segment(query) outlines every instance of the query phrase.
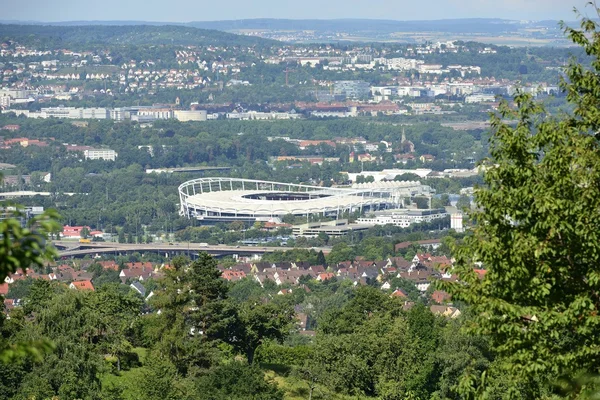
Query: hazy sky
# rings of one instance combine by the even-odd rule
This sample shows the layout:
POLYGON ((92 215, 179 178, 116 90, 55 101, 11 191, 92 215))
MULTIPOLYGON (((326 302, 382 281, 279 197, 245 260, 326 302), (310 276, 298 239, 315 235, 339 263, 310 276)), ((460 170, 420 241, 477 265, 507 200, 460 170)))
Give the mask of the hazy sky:
POLYGON ((590 7, 584 7, 589 0, 390 0, 230 0, 223 1, 207 0, 0 0, 0 20, 61 21, 86 20, 133 20, 177 22, 256 18, 291 18, 295 19, 366 18, 405 20, 420 20, 454 18, 492 17, 523 20, 557 19, 574 20, 575 16, 571 9, 575 6, 584 13, 595 15, 590 7))

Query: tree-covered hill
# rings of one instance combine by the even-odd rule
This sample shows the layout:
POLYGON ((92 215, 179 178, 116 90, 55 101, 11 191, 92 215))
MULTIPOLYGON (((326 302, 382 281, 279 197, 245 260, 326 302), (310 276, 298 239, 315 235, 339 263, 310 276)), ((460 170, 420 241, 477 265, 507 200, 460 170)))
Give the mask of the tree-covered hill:
POLYGON ((70 49, 81 47, 87 50, 95 46, 118 45, 185 45, 242 46, 253 46, 266 47, 274 45, 276 41, 254 37, 233 34, 219 31, 172 25, 159 26, 143 25, 110 26, 102 25, 68 26, 31 25, 0 24, 0 42, 12 40, 24 45, 34 46, 38 48, 56 48, 65 47, 70 49))

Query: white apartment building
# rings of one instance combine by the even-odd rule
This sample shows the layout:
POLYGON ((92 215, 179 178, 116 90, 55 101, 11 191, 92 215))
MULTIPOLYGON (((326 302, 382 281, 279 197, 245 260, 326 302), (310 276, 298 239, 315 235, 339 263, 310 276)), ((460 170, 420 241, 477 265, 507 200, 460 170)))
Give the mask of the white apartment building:
POLYGON ((21 89, 17 89, 1 88, 0 91, 0 97, 3 96, 8 96, 12 98, 13 100, 16 99, 27 99, 37 94, 36 90, 21 89))
POLYGON ((427 89, 423 87, 403 86, 399 86, 397 89, 397 93, 399 97, 403 97, 407 96, 412 97, 420 97, 422 93, 423 90, 427 89))
POLYGON ((0 107, 8 108, 11 104, 11 97, 7 95, 0 95, 0 107))
POLYGON ((436 219, 443 218, 448 215, 444 209, 430 209, 426 210, 399 210, 393 213, 377 215, 371 218, 367 217, 357 219, 356 223, 364 225, 384 225, 391 224, 398 227, 405 228, 413 224, 425 222, 431 222, 436 219))
POLYGON ((83 151, 85 159, 95 160, 99 159, 109 161, 115 161, 118 154, 114 150, 108 149, 87 149, 83 151))
POLYGON ((173 118, 173 110, 168 108, 140 108, 137 114, 138 120, 143 120, 147 119, 151 120, 162 119, 169 119, 173 118))
POLYGON ((42 107, 40 113, 40 118, 70 118, 71 112, 74 116, 77 112, 75 107, 64 107, 60 106, 58 107, 42 107))
POLYGON ((110 113, 108 109, 104 108, 78 108, 71 112, 69 118, 76 119, 110 119, 110 113))
POLYGON ((419 73, 440 74, 444 73, 443 69, 443 66, 439 64, 422 64, 417 67, 417 69, 419 73))
POLYGON ((494 102, 495 100, 495 95, 491 94, 472 94, 474 95, 469 95, 465 97, 465 103, 469 103, 470 104, 475 103, 490 102, 494 102))
POLYGON ((413 70, 417 69, 417 66, 424 63, 424 61, 415 59, 399 58, 392 58, 388 59, 384 58, 378 58, 374 60, 374 61, 380 64, 384 65, 390 70, 398 70, 402 71, 413 70))
POLYGON ((464 232, 463 221, 463 214, 461 213, 455 213, 451 214, 451 229, 453 229, 458 233, 460 233, 464 232))
POLYGON ((207 110, 174 110, 174 118, 178 120, 183 122, 194 121, 207 121, 207 110))

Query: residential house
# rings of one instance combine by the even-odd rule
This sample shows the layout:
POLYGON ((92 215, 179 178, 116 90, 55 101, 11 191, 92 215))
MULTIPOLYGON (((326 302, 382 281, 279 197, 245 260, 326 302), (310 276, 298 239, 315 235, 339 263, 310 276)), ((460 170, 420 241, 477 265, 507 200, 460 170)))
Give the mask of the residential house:
MULTIPOLYGON (((154 275, 154 271, 150 262, 146 264, 150 264, 150 266, 139 267, 133 268, 126 268, 121 271, 119 276, 123 284, 128 280, 142 280, 140 281, 146 280, 154 275)), ((137 264, 143 264, 141 263, 134 263, 137 264)), ((127 264, 131 265, 132 263, 127 264)))
POLYGON ((304 313, 296 313, 296 317, 300 331, 306 331, 308 319, 308 315, 304 313))
POLYGON ((316 276, 319 274, 325 273, 326 271, 325 267, 321 265, 317 265, 315 266, 310 266, 308 269, 316 276))
POLYGON ((394 156, 394 160, 398 163, 406 164, 410 161, 414 161, 415 160, 415 156, 411 154, 395 154, 394 156))
POLYGON ((269 280, 275 282, 275 279, 272 273, 266 273, 260 272, 262 273, 258 273, 254 274, 254 277, 257 282, 262 286, 260 287, 264 286, 265 281, 269 280))
POLYGON ((448 318, 454 319, 459 317, 461 314, 460 310, 454 307, 441 305, 434 305, 430 306, 430 311, 435 315, 442 316, 448 318))
POLYGON ((0 284, 0 296, 5 296, 8 294, 9 288, 9 284, 7 283, 4 283, 0 284))
POLYGON ((111 270, 118 271, 119 269, 119 265, 114 261, 101 261, 97 263, 100 265, 101 265, 104 270, 111 270))
POLYGON ((443 304, 449 301, 450 301, 451 297, 447 292, 440 290, 435 290, 431 295, 431 300, 438 304, 443 304))
POLYGON ((131 284, 130 283, 130 287, 138 293, 143 297, 145 298, 146 296, 146 290, 144 286, 138 281, 136 281, 131 284))
POLYGON ((408 298, 408 296, 405 291, 402 291, 404 290, 397 288, 399 289, 394 290, 393 294, 392 292, 390 296, 390 297, 397 298, 408 298))
POLYGON ((230 270, 229 269, 222 272, 222 278, 228 281, 238 281, 245 278, 246 277, 246 273, 242 271, 230 270))
POLYGON ((322 273, 317 276, 317 280, 323 282, 327 280, 335 278, 335 274, 331 273, 322 273))
POLYGON ((479 279, 483 279, 485 276, 487 272, 485 269, 474 269, 474 271, 477 275, 479 279))
POLYGON ((60 235, 63 239, 78 239, 82 237, 81 235, 83 230, 86 228, 87 232, 91 232, 91 230, 89 226, 71 226, 67 225, 63 227, 63 230, 60 235))
POLYGON ((79 290, 88 290, 93 291, 95 290, 93 285, 91 281, 89 280, 84 280, 80 281, 76 281, 72 282, 69 286, 69 288, 79 290))

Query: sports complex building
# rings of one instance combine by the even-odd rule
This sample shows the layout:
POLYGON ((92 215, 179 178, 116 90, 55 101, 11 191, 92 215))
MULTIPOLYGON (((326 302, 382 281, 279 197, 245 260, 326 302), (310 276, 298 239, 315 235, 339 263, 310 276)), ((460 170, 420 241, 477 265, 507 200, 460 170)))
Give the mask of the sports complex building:
POLYGON ((430 197, 434 192, 431 188, 416 181, 362 183, 345 188, 328 188, 315 186, 233 178, 218 177, 216 178, 201 178, 188 181, 179 186, 180 208, 181 215, 208 223, 239 220, 244 221, 264 221, 285 216, 289 214, 305 217, 316 214, 338 218, 345 212, 364 212, 402 207, 405 199, 417 196, 430 197))

